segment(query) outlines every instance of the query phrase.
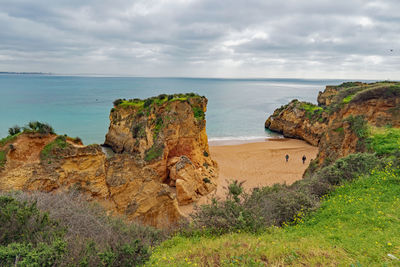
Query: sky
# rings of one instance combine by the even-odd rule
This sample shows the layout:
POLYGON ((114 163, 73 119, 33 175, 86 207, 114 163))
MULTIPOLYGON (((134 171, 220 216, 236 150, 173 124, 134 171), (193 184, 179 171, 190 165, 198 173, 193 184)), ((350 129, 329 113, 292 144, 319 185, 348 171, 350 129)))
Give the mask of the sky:
POLYGON ((151 0, 0 0, 0 71, 19 71, 49 72, 61 74, 92 74, 161 77, 279 78, 385 79, 400 80, 400 0, 363 0, 151 0))

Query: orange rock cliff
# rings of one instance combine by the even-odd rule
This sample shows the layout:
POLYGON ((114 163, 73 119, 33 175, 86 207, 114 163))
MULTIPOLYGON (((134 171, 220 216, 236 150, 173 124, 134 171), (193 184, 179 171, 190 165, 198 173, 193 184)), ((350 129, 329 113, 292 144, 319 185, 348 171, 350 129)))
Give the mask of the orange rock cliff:
POLYGON ((281 133, 287 137, 298 138, 306 141, 311 144, 319 147, 318 155, 314 164, 319 166, 330 163, 339 158, 357 152, 363 152, 367 149, 362 141, 365 136, 363 130, 365 126, 380 127, 387 126, 396 127, 400 127, 400 82, 379 82, 373 83, 349 82, 336 86, 327 86, 324 92, 319 92, 318 99, 318 106, 310 103, 294 100, 290 103, 278 109, 265 121, 265 128, 281 133))
POLYGON ((207 98, 193 94, 162 95, 144 100, 137 99, 129 100, 116 100, 110 114, 110 124, 105 143, 113 152, 111 156, 106 156, 99 145, 83 146, 64 136, 27 132, 7 138, 0 145, 0 157, 3 153, 3 158, 0 162, 0 190, 37 190, 49 192, 75 189, 86 195, 88 199, 97 201, 110 212, 126 215, 128 219, 141 221, 146 224, 162 228, 177 223, 181 218, 180 206, 192 203, 216 189, 218 174, 217 163, 210 158, 205 123, 205 117, 207 98))

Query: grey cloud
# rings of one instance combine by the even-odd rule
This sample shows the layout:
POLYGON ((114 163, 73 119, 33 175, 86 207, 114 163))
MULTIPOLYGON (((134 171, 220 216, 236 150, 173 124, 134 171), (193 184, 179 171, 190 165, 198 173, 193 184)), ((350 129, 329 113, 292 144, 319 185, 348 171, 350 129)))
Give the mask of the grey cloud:
POLYGON ((55 1, 45 0, 3 0, 0 12, 0 69, 7 71, 46 71, 64 73, 89 73, 155 76, 188 76, 263 77, 274 75, 281 77, 373 78, 400 79, 400 3, 395 0, 368 1, 364 0, 288 0, 284 1, 242 0, 222 0, 218 1, 202 0, 92 0, 88 1, 68 0, 55 1))

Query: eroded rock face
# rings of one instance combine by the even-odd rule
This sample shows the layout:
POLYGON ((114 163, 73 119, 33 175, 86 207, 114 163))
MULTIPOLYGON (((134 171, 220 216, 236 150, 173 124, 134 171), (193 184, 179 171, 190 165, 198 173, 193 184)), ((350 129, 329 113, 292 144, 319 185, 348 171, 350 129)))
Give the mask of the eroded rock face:
POLYGON ((268 118, 264 126, 271 130, 279 132, 288 137, 299 138, 319 147, 319 152, 317 158, 318 165, 327 164, 352 153, 360 152, 364 152, 365 148, 360 142, 360 138, 357 134, 354 128, 355 121, 364 122, 371 126, 381 127, 386 125, 390 125, 394 127, 400 127, 400 83, 396 82, 384 82, 368 84, 358 82, 354 83, 347 83, 337 86, 327 86, 325 91, 318 94, 318 106, 296 100, 276 110, 273 115, 268 118))
POLYGON ((70 142, 66 139, 55 135, 23 134, 1 147, 0 151, 5 151, 7 160, 0 170, 0 190, 37 190, 49 192, 73 189, 78 190, 87 196, 88 200, 96 200, 111 212, 125 215, 132 220, 137 220, 156 227, 170 227, 182 217, 179 206, 188 204, 216 189, 218 173, 217 164, 210 158, 206 133, 204 114, 206 110, 207 99, 196 95, 181 95, 176 97, 165 97, 144 106, 144 101, 138 99, 135 103, 127 101, 114 107, 110 116, 110 124, 105 143, 113 149, 116 155, 106 158, 99 145, 84 146, 70 142), (55 144, 57 140, 63 143, 62 147, 55 146, 48 152, 45 148, 55 144))
POLYGON ((305 105, 309 106, 313 106, 312 104, 298 101, 299 100, 294 100, 287 105, 275 111, 272 116, 269 117, 265 123, 265 127, 273 131, 281 133, 286 137, 302 139, 314 146, 318 145, 321 138, 327 127, 327 119, 326 114, 322 114, 322 109, 315 107, 314 111, 309 111, 304 108, 305 105))

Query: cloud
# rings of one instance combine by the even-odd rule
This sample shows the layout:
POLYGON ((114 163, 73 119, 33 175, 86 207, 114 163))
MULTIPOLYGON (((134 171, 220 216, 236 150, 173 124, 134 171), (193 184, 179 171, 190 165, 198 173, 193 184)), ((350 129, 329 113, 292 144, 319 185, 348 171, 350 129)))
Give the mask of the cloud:
POLYGON ((0 71, 40 71, 60 73, 82 73, 115 74, 143 76, 272 77, 330 78, 383 78, 400 79, 400 12, 400 2, 396 0, 369 1, 365 0, 310 0, 304 1, 222 0, 218 1, 204 0, 89 0, 85 1, 71 0, 52 1, 48 0, 3 0, 0 12, 0 71))

